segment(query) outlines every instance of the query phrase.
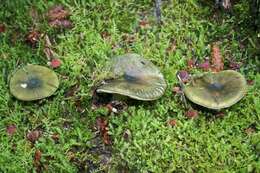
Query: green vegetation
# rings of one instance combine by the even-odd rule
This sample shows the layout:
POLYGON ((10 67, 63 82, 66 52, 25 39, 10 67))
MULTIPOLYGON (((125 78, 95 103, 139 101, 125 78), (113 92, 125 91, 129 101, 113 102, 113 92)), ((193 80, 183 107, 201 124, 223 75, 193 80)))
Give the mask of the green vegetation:
MULTIPOLYGON (((0 22, 6 26, 5 32, 0 33, 0 67, 1 71, 0 90, 0 172, 124 172, 190 172, 260 172, 260 83, 259 64, 260 33, 253 31, 249 14, 249 6, 247 0, 242 0, 234 5, 230 13, 214 10, 212 3, 195 0, 182 0, 162 1, 162 25, 158 26, 154 13, 154 4, 147 0, 142 1, 126 0, 66 1, 34 1, 25 0, 7 1, 1 2, 0 13, 0 22), (190 103, 199 113, 198 118, 190 119, 185 116, 186 109, 178 96, 173 94, 172 87, 178 84, 176 72, 183 69, 187 69, 187 60, 193 58, 201 61, 210 56, 210 44, 214 42, 218 42, 225 62, 225 69, 229 69, 230 61, 239 62, 241 66, 239 70, 250 82, 247 95, 237 104, 218 113, 207 110, 190 103), (102 74, 102 68, 111 57, 133 51, 150 60, 161 69, 169 86, 164 96, 158 100, 151 102, 131 101, 126 110, 119 114, 107 115, 106 108, 92 109, 92 89, 102 74), (30 63, 48 66, 46 56, 43 51, 45 39, 41 39, 35 48, 25 42, 26 36, 32 28, 36 28, 40 33, 48 34, 53 44, 52 48, 62 62, 61 66, 55 69, 60 79, 60 88, 52 97, 36 102, 21 102, 10 95, 6 75, 11 73, 20 65, 30 63), (74 26, 70 29, 54 29, 49 26, 45 15, 49 8, 56 4, 62 4, 68 8, 71 14, 70 19, 74 26), (102 139, 97 133, 96 120, 99 116, 108 120, 109 132, 112 144, 104 145, 102 139), (33 130, 41 131, 40 138, 36 140, 34 144, 28 138, 28 133, 33 130), (6 128, 12 124, 16 126, 16 132, 12 135, 7 133, 6 128), (40 163, 36 163, 35 153, 39 149, 41 153, 40 163), (67 94, 75 84, 80 87, 72 94, 67 94), (176 120, 176 127, 168 125, 169 120, 176 120)), ((201 69, 189 69, 189 73, 198 73, 201 69)))

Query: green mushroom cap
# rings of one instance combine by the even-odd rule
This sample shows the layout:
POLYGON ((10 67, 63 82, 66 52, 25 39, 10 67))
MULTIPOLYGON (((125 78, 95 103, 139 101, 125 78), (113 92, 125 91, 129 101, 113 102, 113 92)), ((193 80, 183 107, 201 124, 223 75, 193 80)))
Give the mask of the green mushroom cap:
POLYGON ((42 99, 51 95, 56 91, 59 85, 59 81, 57 76, 54 71, 46 67, 38 65, 28 65, 23 67, 22 67, 16 71, 15 72, 11 77, 10 80, 10 90, 11 94, 17 98, 17 99, 25 101, 30 101, 42 99))
POLYGON ((114 79, 105 81, 102 85, 97 88, 97 93, 109 93, 122 95, 127 96, 134 99, 141 100, 153 100, 157 99, 163 95, 167 86, 162 74, 156 66, 149 61, 136 54, 127 54, 113 58, 109 66, 109 70, 114 79))
POLYGON ((244 76, 237 72, 232 70, 226 70, 216 73, 205 73, 202 75, 193 77, 191 81, 187 84, 186 84, 184 88, 184 92, 187 98, 193 102, 197 104, 205 107, 211 109, 219 110, 220 109, 229 107, 233 105, 239 101, 245 94, 247 89, 247 85, 244 76))

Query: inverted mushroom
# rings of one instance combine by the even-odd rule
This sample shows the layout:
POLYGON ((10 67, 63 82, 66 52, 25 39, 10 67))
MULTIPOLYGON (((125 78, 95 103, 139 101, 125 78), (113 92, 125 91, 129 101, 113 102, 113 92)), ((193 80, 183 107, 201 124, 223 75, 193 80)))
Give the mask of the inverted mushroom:
POLYGON ((10 81, 10 90, 11 94, 17 98, 17 99, 25 101, 31 101, 45 98, 53 94, 57 89, 59 85, 58 77, 57 76, 54 71, 46 67, 38 65, 29 65, 22 67, 19 69, 11 76, 10 81))
POLYGON ((164 93, 167 85, 162 74, 156 66, 149 61, 136 54, 127 54, 113 58, 111 64, 110 62, 109 70, 113 77, 113 79, 109 80, 105 80, 102 85, 97 88, 97 93, 106 93, 117 94, 127 96, 134 99, 141 100, 155 100, 162 96, 164 93))
POLYGON ((211 109, 219 110, 220 109, 229 107, 233 105, 239 101, 245 94, 247 89, 247 85, 244 76, 237 72, 232 70, 227 70, 216 73, 205 73, 200 76, 195 76, 189 83, 184 86, 184 93, 187 98, 193 102, 204 107, 211 109))

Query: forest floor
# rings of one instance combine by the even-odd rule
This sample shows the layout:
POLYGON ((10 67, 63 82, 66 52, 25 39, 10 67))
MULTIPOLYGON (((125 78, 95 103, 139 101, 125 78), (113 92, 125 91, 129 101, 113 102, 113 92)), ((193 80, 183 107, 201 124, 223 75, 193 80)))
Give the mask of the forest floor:
POLYGON ((117 1, 98 0, 94 1, 38 1, 34 0, 6 1, 0 6, 0 67, 1 71, 0 90, 0 172, 136 172, 249 172, 260 172, 260 84, 259 61, 260 33, 255 31, 251 24, 248 3, 242 0, 233 5, 231 11, 226 12, 214 8, 214 3, 195 0, 182 0, 162 1, 161 10, 161 24, 159 24, 155 14, 155 5, 150 1, 121 0, 117 1), (124 109, 119 113, 110 112, 111 104, 99 107, 93 104, 93 89, 101 77, 104 65, 113 57, 128 52, 137 53, 150 60, 161 70, 168 84, 165 94, 159 100, 148 102, 125 100, 124 109), (248 90, 246 96, 236 104, 229 108, 218 111, 211 111, 187 102, 192 108, 191 116, 173 87, 178 87, 177 71, 184 70, 191 74, 201 73, 204 69, 199 66, 187 64, 191 60, 202 63, 211 56, 211 44, 217 44, 224 61, 224 69, 235 69, 244 75, 248 82, 248 90), (18 67, 29 63, 43 65, 54 69, 60 80, 60 86, 53 96, 39 101, 25 102, 17 100, 9 93, 8 76, 18 67), (65 6, 57 21, 51 21, 47 14, 48 10, 58 4, 65 6), (46 42, 47 35, 51 44, 46 42), (50 63, 53 58, 58 61, 50 63))

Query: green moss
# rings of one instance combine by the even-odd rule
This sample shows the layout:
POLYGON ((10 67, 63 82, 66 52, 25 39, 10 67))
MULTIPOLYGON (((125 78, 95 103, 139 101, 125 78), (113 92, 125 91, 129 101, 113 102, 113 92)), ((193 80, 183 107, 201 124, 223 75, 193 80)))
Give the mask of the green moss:
MULTIPOLYGON (((100 0, 94 2, 80 1, 27 1, 9 1, 0 7, 0 21, 6 25, 6 32, 0 34, 0 66, 2 77, 0 83, 0 172, 32 172, 36 170, 33 164, 35 150, 39 148, 42 152, 41 163, 45 172, 77 172, 81 171, 104 172, 113 172, 124 169, 134 172, 255 172, 260 170, 259 161, 258 140, 260 126, 259 89, 259 60, 259 39, 256 33, 251 30, 247 14, 249 8, 246 1, 241 1, 235 5, 232 15, 221 12, 215 13, 212 7, 213 3, 205 3, 195 0, 188 0, 184 2, 180 0, 162 1, 162 15, 163 25, 158 27, 154 15, 154 4, 147 0, 138 2, 131 0, 112 1, 100 0), (118 115, 112 114, 108 117, 109 123, 109 133, 113 142, 112 149, 104 148, 101 139, 95 137, 95 128, 96 118, 107 114, 107 110, 101 109, 95 111, 91 110, 91 91, 98 78, 102 77, 102 69, 112 56, 133 52, 142 55, 150 60, 160 68, 165 77, 169 87, 162 98, 153 102, 132 102, 126 111, 118 115), (171 89, 177 82, 175 75, 178 70, 185 69, 187 60, 191 58, 201 60, 210 55, 210 43, 219 41, 221 51, 227 67, 230 59, 243 62, 240 71, 247 79, 256 81, 249 88, 248 94, 238 103, 230 108, 223 111, 225 116, 219 119, 214 112, 199 109, 199 117, 193 120, 187 119, 183 105, 178 96, 173 95, 171 89), (43 41, 34 49, 25 43, 24 38, 32 26, 36 27, 43 33, 47 33, 51 39, 54 39, 53 48, 63 63, 59 68, 55 69, 61 80, 60 87, 55 96, 40 102, 24 103, 13 98, 10 94, 6 83, 8 75, 21 64, 34 63, 46 66, 47 60, 43 52, 43 41), (74 27, 70 30, 58 31, 49 28, 43 15, 51 5, 61 3, 71 10, 71 17, 74 27), (40 129, 44 132, 40 139, 32 146, 26 138, 27 132, 33 129, 40 129), (69 88, 80 81, 80 90, 72 97, 63 97, 69 88), (8 124, 16 124, 17 132, 11 137, 5 132, 8 124), (35 24, 29 13, 31 8, 35 8, 38 12, 40 17, 35 24), (145 17, 149 22, 149 27, 143 28, 139 26, 139 21, 145 17), (176 127, 171 127, 166 124, 171 119, 176 119, 177 123, 176 127), (173 41, 176 45, 176 50, 168 52, 166 50, 173 41), (75 102, 80 97, 81 107, 85 112, 79 112, 75 102), (245 129, 252 126, 255 130, 251 135, 245 134, 245 129), (112 150, 112 161, 106 164, 106 159, 112 150), (52 139, 52 134, 59 134, 58 142, 52 139), (104 32, 110 33, 107 38, 101 38, 104 32), (131 133, 126 137, 125 132, 131 133)), ((192 69, 191 73, 196 73, 200 70, 192 69)))

